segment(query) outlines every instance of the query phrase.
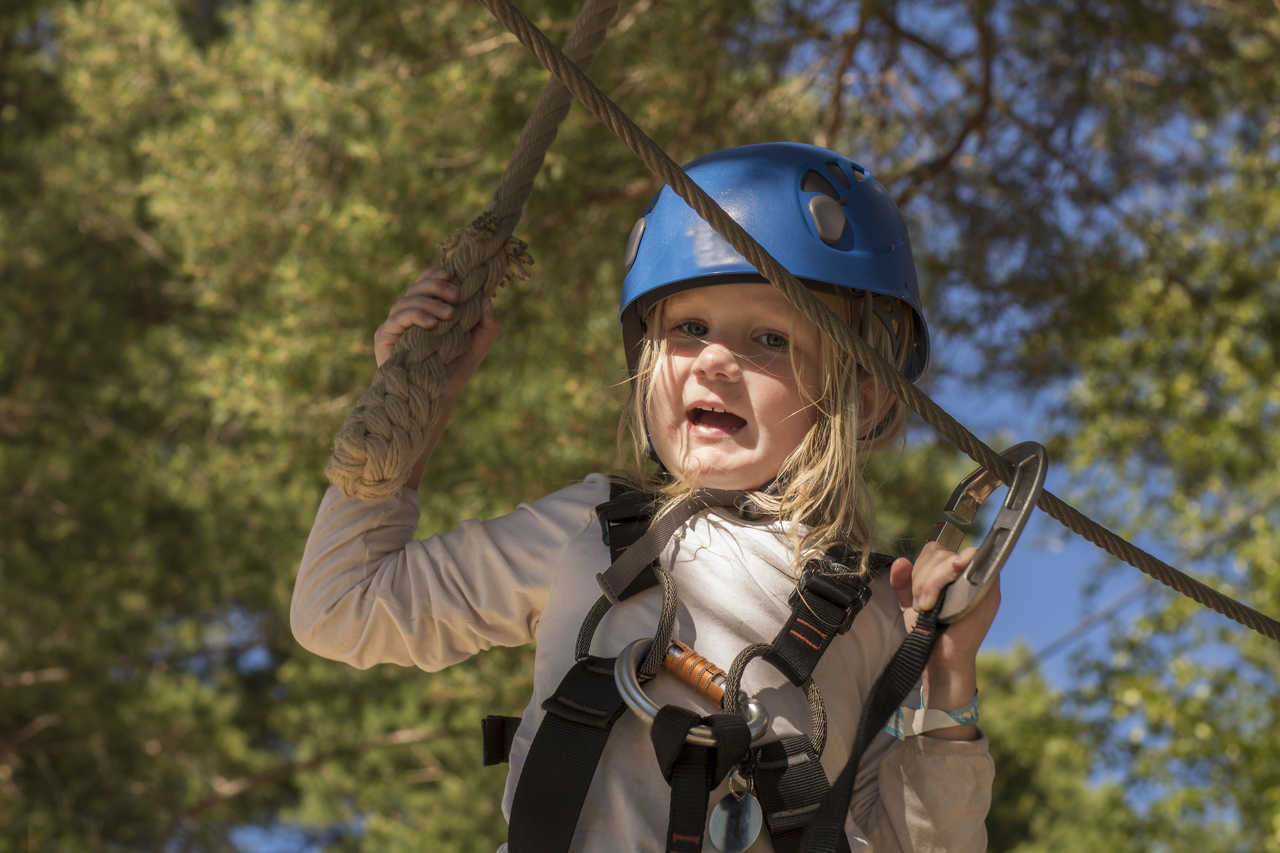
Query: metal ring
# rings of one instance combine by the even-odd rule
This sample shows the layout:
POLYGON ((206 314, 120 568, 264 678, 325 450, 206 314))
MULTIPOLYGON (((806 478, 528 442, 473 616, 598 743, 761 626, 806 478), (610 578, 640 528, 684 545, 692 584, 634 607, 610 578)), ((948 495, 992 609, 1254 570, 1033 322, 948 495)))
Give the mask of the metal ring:
MULTIPOLYGON (((615 681, 620 695, 631 711, 648 725, 652 725, 654 719, 660 709, 644 692, 637 678, 638 667, 645 657, 652 642, 651 638, 643 637, 630 643, 617 656, 614 667, 615 681)), ((745 702, 747 723, 753 745, 767 733, 770 721, 768 713, 756 699, 748 697, 745 702)), ((713 747, 718 745, 708 725, 699 725, 691 728, 686 736, 686 743, 713 747)))

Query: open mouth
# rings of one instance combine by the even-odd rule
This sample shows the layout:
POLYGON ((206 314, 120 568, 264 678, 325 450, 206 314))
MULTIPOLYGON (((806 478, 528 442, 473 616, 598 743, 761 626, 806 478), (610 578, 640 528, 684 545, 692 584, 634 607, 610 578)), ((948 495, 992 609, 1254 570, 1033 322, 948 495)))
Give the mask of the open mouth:
POLYGON ((728 434, 736 433, 746 425, 746 421, 742 418, 721 408, 705 408, 696 406, 688 410, 687 417, 691 424, 703 431, 713 431, 728 434))

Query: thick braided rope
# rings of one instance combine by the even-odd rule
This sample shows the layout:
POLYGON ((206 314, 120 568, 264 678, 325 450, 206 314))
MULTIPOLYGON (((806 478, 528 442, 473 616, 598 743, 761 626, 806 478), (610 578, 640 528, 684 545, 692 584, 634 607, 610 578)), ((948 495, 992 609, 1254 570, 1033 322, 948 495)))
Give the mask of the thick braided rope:
MULTIPOLYGON (((982 466, 994 472, 1006 485, 1012 481, 1012 466, 942 409, 864 341, 771 256, 747 232, 695 184, 671 158, 590 81, 586 74, 547 39, 509 0, 480 0, 548 69, 660 179, 667 184, 769 280, 806 317, 848 352, 879 382, 894 392, 914 413, 982 466)), ((1280 641, 1280 622, 1228 597, 1162 561, 1101 526, 1046 490, 1037 505, 1067 528, 1180 593, 1272 639, 1280 641)))
MULTIPOLYGON (((524 127, 488 209, 468 226, 445 241, 443 267, 462 295, 452 318, 440 321, 432 331, 413 326, 404 334, 338 432, 324 473, 347 496, 375 502, 391 496, 404 484, 441 415, 442 392, 448 373, 446 367, 465 351, 469 333, 480 320, 483 302, 503 283, 515 277, 525 277, 532 260, 524 243, 511 237, 547 151, 571 105, 571 97, 553 75, 548 82, 524 127)), ((587 0, 566 43, 565 53, 588 65, 602 42, 619 0, 587 0)))

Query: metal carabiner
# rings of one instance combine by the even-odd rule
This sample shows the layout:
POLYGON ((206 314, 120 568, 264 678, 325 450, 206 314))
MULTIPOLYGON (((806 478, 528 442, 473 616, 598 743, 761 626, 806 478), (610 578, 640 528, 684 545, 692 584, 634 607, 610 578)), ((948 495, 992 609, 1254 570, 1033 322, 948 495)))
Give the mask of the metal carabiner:
MULTIPOLYGON (((1008 448, 1000 455, 1016 466, 1013 480, 1004 503, 964 573, 944 590, 943 605, 938 618, 941 623, 952 623, 966 615, 980 602, 997 580, 1000 571, 1009 556, 1042 492, 1048 464, 1046 449, 1038 442, 1026 441, 1008 448)), ((959 551, 965 534, 961 526, 973 522, 979 508, 1001 482, 997 476, 986 468, 978 468, 966 477, 952 493, 943 510, 945 521, 940 522, 933 539, 948 550, 959 551)))
MULTIPOLYGON (((619 694, 631 711, 647 724, 652 725, 654 719, 659 712, 659 707, 644 691, 639 682, 637 671, 648 652, 651 638, 642 637, 627 645, 617 656, 614 667, 615 681, 619 694)), ((756 744, 768 731, 770 715, 755 698, 747 698, 745 702, 745 714, 752 745, 756 744)), ((695 725, 686 734, 686 743, 713 747, 718 745, 710 727, 706 725, 695 725)))

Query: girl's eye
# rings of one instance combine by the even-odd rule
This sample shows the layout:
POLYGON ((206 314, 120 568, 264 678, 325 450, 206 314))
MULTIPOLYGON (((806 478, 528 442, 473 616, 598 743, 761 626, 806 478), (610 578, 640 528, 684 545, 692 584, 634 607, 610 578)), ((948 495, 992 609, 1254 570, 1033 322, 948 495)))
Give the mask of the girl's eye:
POLYGON ((756 340, 768 349, 785 349, 788 344, 788 340, 784 335, 774 332, 767 332, 757 336, 756 340))
POLYGON ((710 331, 706 324, 696 320, 688 320, 676 324, 674 329, 692 338, 700 338, 705 336, 710 331))

